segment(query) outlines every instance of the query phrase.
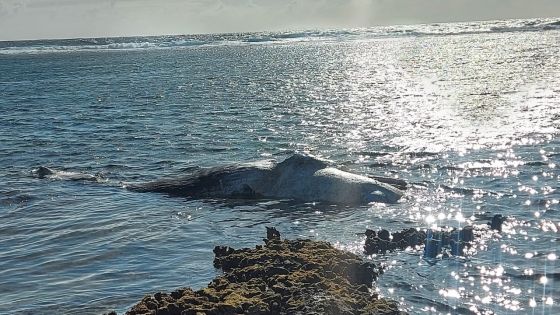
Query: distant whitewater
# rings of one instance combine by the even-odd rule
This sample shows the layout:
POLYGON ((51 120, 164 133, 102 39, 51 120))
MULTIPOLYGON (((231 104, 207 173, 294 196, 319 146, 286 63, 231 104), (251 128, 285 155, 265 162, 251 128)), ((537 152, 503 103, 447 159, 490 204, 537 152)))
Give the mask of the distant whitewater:
POLYGON ((533 32, 560 29, 560 20, 549 18, 547 19, 510 20, 479 22, 451 23, 443 23, 419 25, 407 25, 339 30, 323 30, 245 33, 188 35, 181 35, 97 38, 88 38, 53 40, 21 41, 12 41, 0 42, 0 54, 12 54, 66 52, 100 50, 132 50, 155 49, 188 48, 204 46, 237 45, 274 44, 287 44, 291 42, 306 41, 334 41, 365 40, 392 37, 427 36, 440 36, 502 32, 533 32))

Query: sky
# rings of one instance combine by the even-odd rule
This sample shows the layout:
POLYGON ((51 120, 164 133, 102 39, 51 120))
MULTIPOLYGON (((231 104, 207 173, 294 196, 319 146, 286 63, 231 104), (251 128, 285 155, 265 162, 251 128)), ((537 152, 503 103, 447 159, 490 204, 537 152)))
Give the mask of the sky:
POLYGON ((497 19, 547 17, 560 17, 560 0, 158 0, 0 0, 0 40, 95 37, 177 34, 218 33, 285 30, 366 27, 378 25, 429 23, 436 22, 473 21, 497 19))

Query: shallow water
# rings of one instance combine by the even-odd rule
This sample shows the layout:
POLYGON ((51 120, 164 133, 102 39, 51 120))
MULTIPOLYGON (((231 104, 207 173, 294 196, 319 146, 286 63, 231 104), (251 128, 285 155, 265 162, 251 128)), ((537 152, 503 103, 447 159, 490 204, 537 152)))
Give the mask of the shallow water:
POLYGON ((380 294, 399 300, 410 313, 507 314, 556 314, 560 312, 558 251, 560 159, 560 30, 541 27, 549 21, 498 21, 490 22, 397 27, 366 30, 272 34, 236 34, 198 38, 145 38, 86 41, 3 43, 0 48, 0 176, 0 313, 41 314, 123 312, 147 293, 184 286, 203 287, 218 273, 211 265, 214 245, 253 246, 261 241, 266 226, 274 225, 287 237, 307 237, 331 241, 340 247, 360 254, 366 228, 397 230, 410 227, 482 225, 498 212, 509 218, 502 233, 489 235, 471 257, 424 260, 420 252, 397 252, 373 259, 387 264, 387 272, 378 280, 380 294), (400 177, 412 184, 399 204, 349 207, 267 200, 263 201, 188 200, 156 194, 127 192, 118 183, 143 181, 186 173, 193 168, 268 158, 281 159, 295 151, 311 152, 355 172, 400 177), (91 174, 101 173, 106 183, 75 182, 35 179, 29 172, 39 165, 91 174), (190 43, 197 39, 196 45, 175 45, 180 40, 190 43))

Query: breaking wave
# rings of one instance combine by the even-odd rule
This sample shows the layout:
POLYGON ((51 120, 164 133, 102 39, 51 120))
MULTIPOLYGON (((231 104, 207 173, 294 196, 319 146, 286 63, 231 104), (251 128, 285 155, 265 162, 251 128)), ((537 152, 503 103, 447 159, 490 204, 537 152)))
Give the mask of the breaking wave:
POLYGON ((553 19, 532 19, 528 20, 508 20, 498 21, 432 24, 418 25, 403 25, 342 30, 320 30, 248 33, 186 35, 149 36, 131 37, 96 38, 87 38, 55 40, 10 41, 0 42, 0 53, 5 55, 14 54, 59 53, 68 53, 80 51, 104 50, 111 51, 157 49, 172 49, 189 48, 205 46, 225 46, 265 44, 278 44, 295 42, 330 41, 340 41, 360 39, 366 40, 371 39, 393 37, 409 37, 463 35, 487 33, 520 32, 529 32, 555 30, 560 29, 560 21, 553 19))

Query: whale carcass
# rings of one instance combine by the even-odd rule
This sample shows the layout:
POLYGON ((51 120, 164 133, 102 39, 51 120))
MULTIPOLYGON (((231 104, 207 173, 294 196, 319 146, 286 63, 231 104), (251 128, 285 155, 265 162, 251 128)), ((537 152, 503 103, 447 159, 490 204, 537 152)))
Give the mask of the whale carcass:
POLYGON ((199 170, 180 178, 158 180, 153 182, 127 185, 127 189, 142 192, 152 192, 165 193, 172 196, 177 196, 197 198, 237 198, 250 199, 254 198, 287 199, 308 202, 323 202, 336 204, 363 205, 373 202, 396 203, 402 196, 404 192, 394 186, 369 177, 347 172, 330 166, 328 162, 303 154, 295 154, 281 162, 268 161, 222 166, 199 170))

